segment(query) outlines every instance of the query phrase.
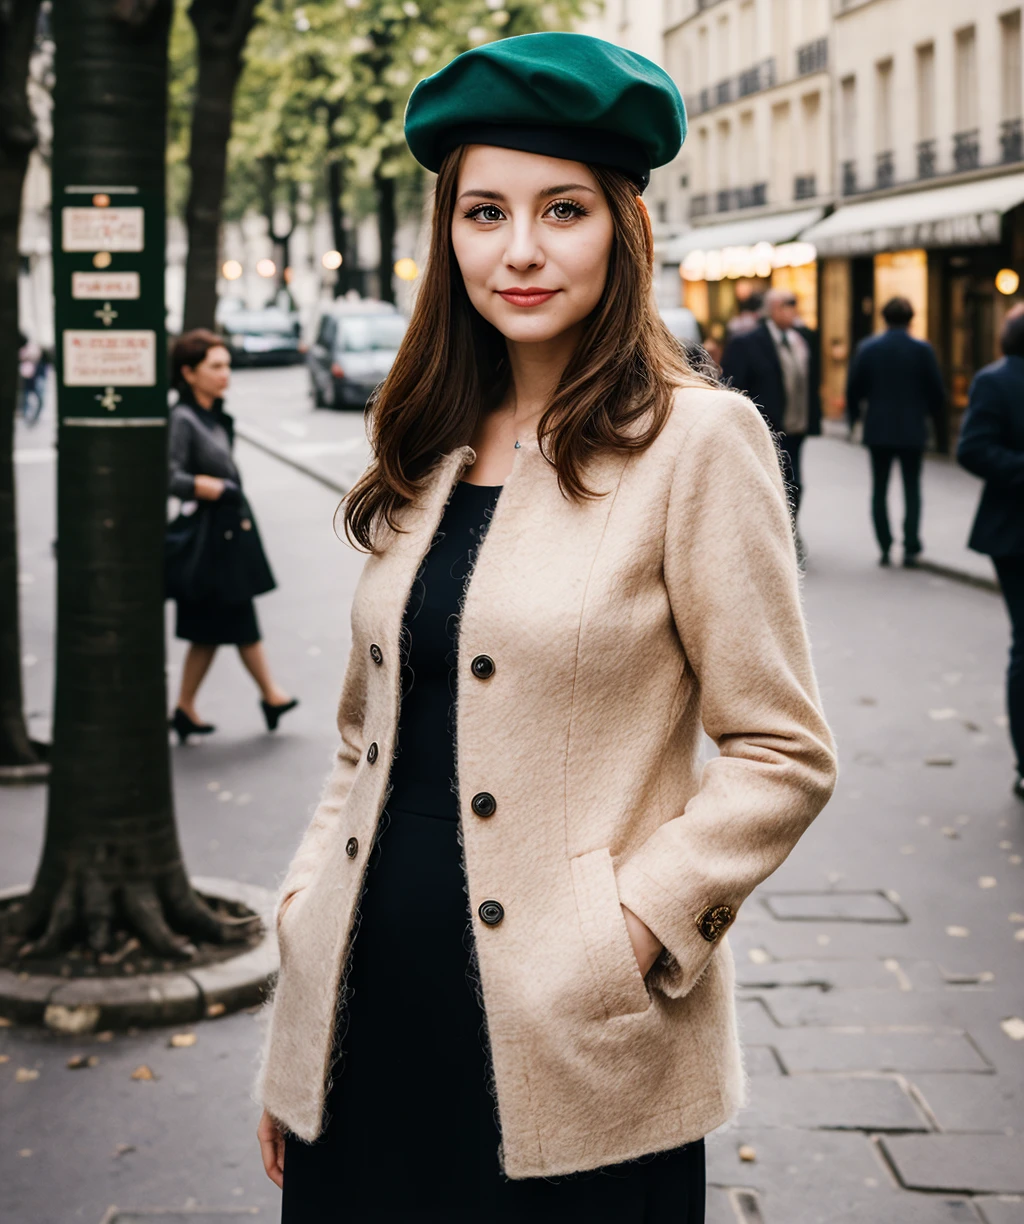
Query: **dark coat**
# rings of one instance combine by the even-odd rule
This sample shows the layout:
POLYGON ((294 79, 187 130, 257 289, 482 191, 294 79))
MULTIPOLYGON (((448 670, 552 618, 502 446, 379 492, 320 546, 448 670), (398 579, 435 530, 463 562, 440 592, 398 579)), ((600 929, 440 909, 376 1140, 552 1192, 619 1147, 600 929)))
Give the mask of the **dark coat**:
MULTIPOLYGON (((775 432, 782 432, 785 412, 785 389, 782 369, 772 337, 766 323, 762 322, 758 327, 731 340, 724 353, 722 365, 724 379, 735 389, 745 392, 757 405, 766 421, 775 432)), ((809 348, 808 391, 808 436, 821 433, 821 402, 820 393, 821 371, 820 348, 818 334, 804 327, 796 327, 809 348)))
POLYGON ((957 451, 958 462, 966 469, 986 481, 969 542, 970 548, 996 558, 1024 557, 1024 356, 1004 358, 982 369, 973 381, 957 451))
POLYGON ((934 423, 937 448, 944 452, 948 446, 946 408, 947 396, 938 362, 930 344, 912 337, 904 327, 891 327, 885 332, 860 342, 850 365, 846 391, 847 417, 852 429, 860 417, 863 404, 867 404, 863 440, 866 446, 925 449, 928 441, 927 421, 930 417, 934 423))
POLYGON ((238 604, 273 589, 275 584, 252 513, 241 489, 241 477, 232 457, 233 419, 223 411, 219 401, 211 411, 201 408, 184 398, 171 410, 169 441, 169 493, 186 503, 195 501, 194 477, 198 475, 215 476, 225 481, 225 491, 217 501, 200 501, 168 525, 165 546, 165 591, 170 598, 203 604, 238 604))

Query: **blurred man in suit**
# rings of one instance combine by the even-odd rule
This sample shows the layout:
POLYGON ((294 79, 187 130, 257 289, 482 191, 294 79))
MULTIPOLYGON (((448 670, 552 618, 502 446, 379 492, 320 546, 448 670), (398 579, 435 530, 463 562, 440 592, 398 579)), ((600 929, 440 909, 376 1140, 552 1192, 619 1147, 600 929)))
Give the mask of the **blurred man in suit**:
POLYGON ((859 345, 849 369, 846 392, 847 417, 852 431, 866 405, 863 443, 870 449, 873 481, 872 509, 875 532, 881 552, 880 564, 888 567, 893 538, 888 515, 887 497, 891 467, 896 460, 901 466, 905 506, 904 533, 904 566, 913 567, 922 549, 920 534, 922 465, 928 438, 928 419, 933 420, 937 449, 947 450, 946 390, 935 354, 929 343, 912 337, 908 330, 915 313, 911 304, 905 297, 894 297, 883 306, 882 314, 887 326, 885 333, 868 338, 859 345))
POLYGON ((1024 801, 1024 303, 1018 303, 1007 315, 1000 340, 1005 357, 981 370, 973 381, 956 456, 962 466, 986 482, 969 541, 970 548, 992 557, 1008 609, 1013 632, 1007 681, 1007 696, 1011 738, 1016 756, 1017 777, 1013 792, 1024 801))
MULTIPOLYGON (((734 338, 727 346, 722 361, 723 376, 734 387, 750 396, 777 437, 780 448, 784 476, 790 488, 791 503, 795 525, 802 494, 801 453, 805 437, 821 433, 820 354, 817 333, 797 323, 797 300, 790 291, 771 289, 764 296, 765 317, 757 327, 734 338)), ((802 557, 803 547, 798 534, 798 550, 802 557)))

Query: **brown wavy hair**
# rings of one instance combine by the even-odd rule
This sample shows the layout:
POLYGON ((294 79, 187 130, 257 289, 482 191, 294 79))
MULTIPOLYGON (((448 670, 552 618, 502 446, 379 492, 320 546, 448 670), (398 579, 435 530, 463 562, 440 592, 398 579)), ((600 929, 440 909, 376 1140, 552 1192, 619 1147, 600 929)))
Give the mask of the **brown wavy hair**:
MULTIPOLYGON (((510 371, 504 337, 471 305, 453 250, 451 234, 463 148, 448 154, 437 177, 429 257, 408 329, 392 369, 370 405, 370 431, 374 460, 343 501, 345 533, 351 542, 368 551, 377 552, 381 526, 397 529, 395 514, 418 494, 424 477, 440 456, 469 441, 480 413, 498 406, 509 385, 510 371)), ((580 341, 537 427, 542 453, 555 469, 563 494, 576 500, 595 496, 585 483, 587 459, 606 450, 639 451, 650 445, 665 424, 676 387, 715 385, 712 373, 692 364, 659 317, 652 296, 653 245, 649 219, 629 178, 613 170, 591 166, 611 210, 614 234, 606 284, 601 300, 586 321, 580 341)))

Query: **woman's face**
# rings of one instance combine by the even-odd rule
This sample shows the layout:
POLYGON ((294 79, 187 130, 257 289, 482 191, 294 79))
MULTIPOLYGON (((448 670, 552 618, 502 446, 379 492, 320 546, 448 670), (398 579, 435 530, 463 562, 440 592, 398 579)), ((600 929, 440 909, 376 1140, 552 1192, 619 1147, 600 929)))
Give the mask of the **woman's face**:
POLYGON ((469 146, 462 160, 451 232, 454 251, 472 305, 510 341, 521 343, 537 343, 552 340, 582 322, 597 306, 604 291, 613 239, 613 222, 606 199, 591 171, 581 163, 491 146, 469 146))
POLYGON ((228 350, 225 346, 215 345, 208 350, 203 360, 194 367, 182 367, 182 375, 191 387, 194 393, 212 399, 222 398, 230 385, 231 358, 228 350))

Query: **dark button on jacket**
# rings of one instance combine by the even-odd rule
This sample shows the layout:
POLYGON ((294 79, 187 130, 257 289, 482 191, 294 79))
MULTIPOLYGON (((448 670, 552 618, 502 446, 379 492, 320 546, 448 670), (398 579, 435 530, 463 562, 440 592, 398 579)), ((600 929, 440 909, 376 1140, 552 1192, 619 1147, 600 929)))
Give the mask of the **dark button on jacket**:
POLYGON ((378 757, 378 745, 376 742, 372 742, 369 746, 366 754, 367 760, 371 765, 377 761, 378 757))
POLYGON ((493 815, 496 810, 496 801, 493 795, 487 792, 481 792, 473 796, 471 802, 471 806, 474 813, 481 817, 489 817, 493 815))
POLYGON ((379 666, 383 663, 383 655, 381 649, 377 643, 372 643, 369 649, 370 656, 374 663, 379 666))
POLYGON ((358 840, 354 837, 350 837, 347 842, 345 849, 346 855, 350 858, 355 858, 358 852, 359 845, 358 840))
POLYGON ((489 656, 485 654, 477 655, 472 661, 471 668, 473 675, 480 679, 486 679, 491 677, 495 671, 495 665, 493 659, 489 656))
POLYGON ((504 910, 501 904, 494 900, 486 900, 479 907, 478 912, 481 919, 487 926, 496 926, 501 922, 504 916, 504 910))

